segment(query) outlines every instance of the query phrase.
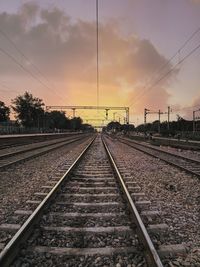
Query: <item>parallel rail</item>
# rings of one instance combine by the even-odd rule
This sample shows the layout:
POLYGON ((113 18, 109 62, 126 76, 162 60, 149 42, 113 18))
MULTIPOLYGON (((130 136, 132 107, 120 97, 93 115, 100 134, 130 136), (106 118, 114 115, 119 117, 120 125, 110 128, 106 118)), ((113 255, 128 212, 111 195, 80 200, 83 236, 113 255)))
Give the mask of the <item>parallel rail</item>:
POLYGON ((47 195, 38 206, 16 233, 10 241, 1 252, 0 255, 0 266, 5 267, 9 266, 13 261, 19 251, 20 247, 28 238, 32 232, 34 228, 34 227, 40 219, 43 213, 45 208, 47 208, 50 203, 57 193, 63 184, 69 177, 72 172, 80 161, 85 153, 89 148, 92 144, 95 138, 94 138, 80 154, 74 162, 69 168, 67 171, 47 195))
POLYGON ((138 233, 140 240, 145 248, 146 254, 145 254, 148 265, 152 267, 163 267, 163 265, 153 244, 139 214, 130 194, 126 186, 118 168, 108 147, 105 141, 103 139, 103 143, 110 161, 110 162, 115 173, 120 186, 125 197, 126 198, 129 209, 134 222, 136 224, 138 233))
MULTIPOLYGON (((18 253, 22 244, 24 244, 32 232, 33 232, 34 228, 41 218, 45 209, 50 206, 51 203, 59 191, 61 187, 66 181, 74 170, 78 165, 80 161, 91 146, 95 139, 94 138, 80 154, 64 175, 62 177, 51 190, 25 222, 10 241, 5 247, 0 254, 0 266, 6 267, 10 265, 13 261, 18 253)), ((131 217, 138 230, 138 236, 140 240, 144 247, 146 259, 149 267, 163 267, 162 263, 152 242, 143 223, 134 203, 117 166, 109 149, 107 145, 104 140, 102 140, 105 149, 110 162, 111 166, 114 171, 118 183, 125 199, 126 199, 126 203, 129 208, 130 214, 131 212, 131 217)))
POLYGON ((128 140, 123 138, 117 138, 118 141, 125 144, 138 150, 154 157, 162 160, 169 164, 174 166, 190 174, 198 176, 199 179, 200 177, 200 161, 186 157, 166 151, 143 144, 140 143, 132 140, 128 140))
POLYGON ((15 164, 18 163, 22 162, 26 160, 35 158, 36 157, 44 154, 61 147, 75 142, 81 140, 82 140, 86 137, 84 136, 80 136, 82 137, 76 137, 72 139, 71 138, 64 141, 57 141, 51 142, 48 144, 44 144, 40 146, 38 144, 34 147, 33 147, 18 151, 4 154, 2 155, 0 155, 0 169, 3 169, 15 164), (17 158, 15 157, 20 156, 17 158))
POLYGON ((0 150, 2 149, 19 147, 25 145, 26 145, 43 142, 46 141, 51 141, 62 138, 66 138, 79 135, 81 135, 84 133, 69 132, 71 133, 44 134, 22 134, 14 135, 16 134, 10 135, 0 135, 0 150))
POLYGON ((66 138, 62 138, 62 140, 53 140, 49 141, 41 142, 35 144, 31 144, 26 147, 25 148, 21 147, 15 151, 10 152, 2 154, 0 154, 0 160, 11 157, 17 155, 27 152, 35 150, 41 148, 47 147, 51 145, 58 144, 63 142, 68 141, 71 139, 69 138, 70 139, 66 138))

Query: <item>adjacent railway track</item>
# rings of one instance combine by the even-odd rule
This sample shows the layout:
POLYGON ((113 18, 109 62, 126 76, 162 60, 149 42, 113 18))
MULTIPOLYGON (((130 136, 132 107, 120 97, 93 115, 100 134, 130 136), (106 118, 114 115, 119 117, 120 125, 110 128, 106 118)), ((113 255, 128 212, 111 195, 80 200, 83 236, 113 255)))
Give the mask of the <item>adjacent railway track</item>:
POLYGON ((14 216, 26 216, 27 218, 22 225, 13 224, 0 225, 0 231, 12 230, 16 231, 13 237, 7 244, 3 245, 3 249, 0 254, 0 266, 20 266, 27 263, 31 266, 45 266, 49 262, 54 266, 119 266, 131 264, 140 264, 140 266, 163 266, 161 261, 135 205, 133 198, 140 196, 137 185, 134 181, 130 181, 128 189, 119 171, 111 153, 105 142, 101 140, 100 135, 97 138, 92 140, 71 165, 62 177, 56 176, 48 186, 41 187, 41 191, 36 193, 33 199, 27 201, 26 209, 16 211, 14 216), (95 254, 100 257, 94 258, 95 254))
POLYGON ((11 150, 11 151, 7 149, 6 150, 2 150, 0 154, 0 169, 3 169, 8 167, 14 164, 30 159, 41 155, 49 152, 55 149, 61 148, 63 146, 76 142, 85 138, 89 135, 81 135, 81 136, 62 138, 54 140, 36 143, 30 144, 25 146, 21 146, 11 150), (7 152, 2 152, 5 151, 7 152))
POLYGON ((4 135, 0 135, 0 150, 8 148, 14 148, 26 145, 30 145, 30 144, 42 142, 58 139, 81 135, 82 133, 71 132, 71 133, 55 133, 37 134, 22 134, 4 135))
POLYGON ((178 154, 163 150, 163 149, 150 146, 151 145, 145 145, 144 143, 140 143, 126 138, 117 137, 118 141, 134 148, 138 150, 154 157, 162 160, 168 163, 169 164, 179 168, 182 170, 187 171, 185 172, 198 176, 200 179, 200 161, 183 156, 182 156, 178 154))

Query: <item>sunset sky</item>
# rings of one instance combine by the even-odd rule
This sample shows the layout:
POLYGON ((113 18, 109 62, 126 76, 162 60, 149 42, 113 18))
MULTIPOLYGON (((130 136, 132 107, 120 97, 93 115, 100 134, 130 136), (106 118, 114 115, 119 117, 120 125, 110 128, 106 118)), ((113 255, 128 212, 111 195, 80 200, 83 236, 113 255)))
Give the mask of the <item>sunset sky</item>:
MULTIPOLYGON (((200 43, 200 0, 99 0, 99 70, 100 80, 99 105, 122 106, 129 106, 131 110, 131 121, 136 124, 143 122, 143 111, 145 107, 154 110, 167 111, 167 106, 171 105, 173 112, 172 118, 176 118, 176 113, 188 118, 192 115, 192 107, 200 108, 200 47, 182 63, 177 64, 200 43), (182 47, 185 42, 195 31, 198 31, 182 50, 169 62, 168 60, 182 47), (165 78, 158 82, 161 77, 170 72, 165 78)), ((95 0, 45 0, 41 1, 0 0, 0 100, 10 105, 13 98, 19 94, 23 94, 26 90, 43 99, 46 105, 96 105, 96 13, 95 0)), ((77 115, 85 116, 88 120, 93 117, 101 119, 106 115, 101 112, 97 114, 78 111, 77 115)), ((116 118, 123 117, 123 113, 117 113, 116 118)), ((113 116, 113 112, 109 112, 110 120, 113 116)), ((148 120, 153 120, 158 117, 152 116, 148 120)), ((162 120, 166 119, 163 114, 162 120)))

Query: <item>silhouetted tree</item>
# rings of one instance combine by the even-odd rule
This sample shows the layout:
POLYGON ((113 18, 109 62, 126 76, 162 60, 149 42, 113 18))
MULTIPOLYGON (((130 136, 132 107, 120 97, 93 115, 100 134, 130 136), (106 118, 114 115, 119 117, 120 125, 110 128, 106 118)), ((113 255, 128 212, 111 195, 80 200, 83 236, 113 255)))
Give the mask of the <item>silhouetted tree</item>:
MULTIPOLYGON (((169 127, 170 131, 168 131, 168 125, 167 121, 160 123, 160 131, 162 135, 169 135, 167 134, 175 135, 177 132, 192 131, 193 123, 192 121, 183 119, 182 117, 178 116, 177 117, 177 121, 172 121, 169 123, 169 127)), ((136 130, 140 132, 154 132, 154 133, 158 132, 158 121, 155 121, 151 123, 147 123, 146 125, 142 124, 138 126, 137 126, 136 130)))
MULTIPOLYGON (((121 125, 119 122, 115 121, 111 121, 106 127, 106 130, 109 131, 113 131, 118 132, 123 131, 124 133, 128 133, 129 131, 133 131, 135 128, 133 124, 125 124, 121 125)), ((105 132, 105 129, 104 130, 105 132)))
POLYGON ((61 111, 53 111, 49 112, 46 112, 45 115, 45 124, 47 128, 54 129, 69 129, 70 127, 70 120, 65 116, 65 112, 61 111))
POLYGON ((127 132, 134 131, 135 129, 134 125, 132 124, 124 124, 122 125, 121 125, 120 129, 126 133, 127 132))
POLYGON ((82 131, 86 131, 93 132, 94 130, 94 128, 89 124, 86 123, 81 125, 81 129, 82 131))
POLYGON ((70 128, 74 130, 81 130, 81 126, 83 121, 82 120, 80 117, 75 117, 71 119, 70 122, 70 128))
POLYGON ((121 129, 121 124, 120 123, 115 121, 112 121, 109 123, 108 124, 106 127, 109 132, 111 130, 116 131, 120 131, 121 129))
POLYGON ((44 111, 43 107, 44 105, 43 100, 33 96, 30 92, 26 92, 22 95, 17 96, 14 100, 13 98, 12 102, 13 106, 12 107, 16 114, 17 119, 23 126, 28 127, 38 127, 38 128, 42 125, 44 116, 44 111))
POLYGON ((0 122, 5 122, 9 120, 10 108, 6 106, 4 102, 0 101, 0 122))

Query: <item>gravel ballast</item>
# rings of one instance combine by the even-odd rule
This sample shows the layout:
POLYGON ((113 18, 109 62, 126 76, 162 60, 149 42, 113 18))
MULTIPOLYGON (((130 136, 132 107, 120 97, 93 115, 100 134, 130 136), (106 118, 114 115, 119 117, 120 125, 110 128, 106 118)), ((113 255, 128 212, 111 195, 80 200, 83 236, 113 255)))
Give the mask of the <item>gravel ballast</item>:
POLYGON ((117 185, 100 137, 99 135, 79 164, 67 179, 51 204, 45 211, 40 221, 29 238, 21 251, 22 255, 16 258, 12 266, 19 266, 23 264, 38 266, 75 266, 79 267, 83 266, 126 267, 146 267, 144 256, 144 252, 138 242, 138 238, 135 231, 135 228, 126 213, 127 210, 117 185), (100 204, 99 199, 105 194, 119 195, 117 199, 107 197, 102 199, 100 204), (105 183, 99 183, 99 179, 109 180, 105 183), (91 177, 90 184, 83 181, 91 177), (34 254, 29 254, 30 249, 34 254), (68 194, 67 198, 62 196, 68 194), (35 256, 34 252, 39 252, 35 256), (79 180, 81 176, 83 180, 79 180))
POLYGON ((138 183, 142 190, 151 202, 161 213, 162 221, 169 226, 169 230, 160 241, 160 243, 165 242, 168 244, 184 244, 188 247, 190 251, 186 259, 182 259, 177 263, 173 265, 165 265, 167 266, 200 266, 199 248, 200 246, 200 228, 199 224, 200 218, 200 183, 199 179, 165 163, 160 160, 147 155, 126 145, 109 138, 110 139, 106 139, 115 159, 118 163, 118 166, 122 173, 127 173, 132 176, 132 179, 138 183), (188 259, 192 259, 189 262, 190 265, 188 265, 188 259))
MULTIPOLYGON (((83 141, 78 141, 63 147, 50 152, 46 154, 30 160, 23 163, 20 163, 5 170, 0 172, 0 223, 5 223, 15 210, 20 209, 24 206, 27 200, 31 199, 34 193, 40 190, 41 186, 46 185, 47 182, 54 178, 55 175, 58 175, 58 171, 64 164, 68 163, 70 164, 77 157, 81 150, 85 147, 89 141, 88 139, 83 141)), ((60 175, 61 178, 61 172, 60 175)))

